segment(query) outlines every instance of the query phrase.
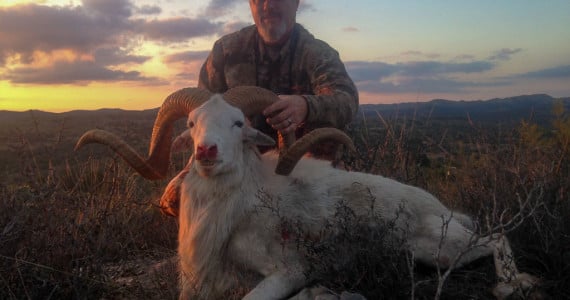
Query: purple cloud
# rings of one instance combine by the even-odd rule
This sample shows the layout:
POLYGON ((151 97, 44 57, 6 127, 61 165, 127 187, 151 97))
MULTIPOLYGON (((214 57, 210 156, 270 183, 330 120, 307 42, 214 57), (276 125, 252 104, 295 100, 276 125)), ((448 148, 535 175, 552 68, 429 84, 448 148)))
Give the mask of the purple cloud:
POLYGON ((157 83, 157 78, 150 78, 142 76, 139 71, 130 71, 112 70, 91 61, 84 61, 68 62, 60 61, 49 67, 38 68, 28 67, 17 68, 1 78, 5 80, 9 80, 14 83, 21 84, 86 84, 92 81, 144 81, 157 83))
POLYGON ((22 63, 31 63, 33 51, 49 52, 61 49, 71 49, 85 54, 102 45, 112 45, 118 43, 126 29, 126 25, 116 20, 110 20, 102 21, 85 13, 82 8, 62 7, 53 7, 34 5, 0 8, 0 49, 0 66, 4 64, 9 56, 19 56, 22 63))
MULTIPOLYGON (((488 71, 496 67, 493 63, 486 61, 476 61, 463 63, 430 61, 420 61, 391 64, 380 62, 350 61, 345 63, 348 72, 360 91, 375 93, 408 93, 412 92, 433 93, 440 93, 463 92, 470 88, 508 85, 511 82, 507 80, 498 80, 491 82, 473 82, 455 79, 451 76, 458 74, 463 74, 480 73, 488 71)), ((420 52, 414 52, 409 55, 424 55, 420 52)))
POLYGON ((564 66, 559 66, 551 68, 544 69, 536 71, 529 72, 522 74, 516 75, 513 77, 520 78, 545 79, 553 79, 570 78, 570 65, 562 65, 564 66))
POLYGON ((360 81, 379 80, 382 78, 391 76, 397 72, 397 68, 393 65, 387 63, 379 62, 355 61, 349 61, 345 62, 345 66, 352 79, 357 82, 360 81))
POLYGON ((201 62, 205 61, 210 51, 187 51, 179 53, 178 53, 166 56, 163 60, 166 63, 177 63, 184 62, 182 63, 195 62, 201 62))
POLYGON ((359 29, 357 27, 351 26, 346 27, 342 28, 343 33, 344 32, 348 32, 350 33, 355 32, 359 32, 359 29))
POLYGON ((155 79, 144 77, 136 70, 117 70, 108 67, 128 64, 134 67, 147 61, 151 57, 136 55, 133 50, 140 44, 141 38, 158 42, 178 43, 187 41, 193 38, 218 34, 224 30, 223 25, 204 19, 181 18, 145 20, 132 17, 135 13, 146 14, 159 13, 161 8, 154 6, 145 6, 138 8, 127 0, 82 0, 82 6, 49 6, 32 4, 4 7, 0 7, 0 68, 4 67, 9 60, 25 66, 17 68, 3 68, 3 79, 18 83, 36 83, 40 84, 63 83, 85 84, 90 81, 124 80, 133 81, 151 81, 155 79), (84 60, 68 61, 53 61, 51 66, 43 67, 32 66, 36 53, 43 53, 49 55, 59 50, 72 51, 80 57, 90 56, 94 59, 88 62, 84 60))
POLYGON ((141 20, 137 21, 134 27, 135 31, 150 40, 165 42, 182 42, 197 37, 213 35, 217 33, 223 27, 218 23, 212 23, 211 21, 204 19, 180 18, 171 18, 173 19, 147 21, 141 20))
POLYGON ((206 8, 205 12, 206 16, 211 17, 219 17, 224 15, 231 11, 238 3, 241 3, 245 1, 239 0, 212 0, 210 2, 206 8))
POLYGON ((405 76, 420 77, 439 76, 444 74, 457 73, 478 73, 488 71, 494 68, 494 64, 484 61, 477 61, 465 63, 444 62, 430 61, 421 61, 401 63, 391 64, 379 62, 350 61, 345 63, 347 70, 355 81, 379 80, 391 76, 405 76))
POLYGON ((409 56, 424 57, 428 58, 433 59, 440 57, 442 55, 435 53, 425 53, 421 51, 411 50, 410 51, 406 51, 400 54, 403 56, 409 56))
POLYGON ((494 68, 494 64, 486 61, 478 61, 463 63, 429 61, 415 61, 417 62, 400 63, 396 64, 399 75, 420 76, 453 73, 478 73, 488 71, 494 68))
POLYGON ((161 13, 163 9, 158 6, 142 5, 144 6, 138 7, 135 9, 136 13, 143 15, 156 15, 161 13))
POLYGON ((512 84, 510 81, 501 80, 503 81, 483 82, 485 83, 456 80, 447 78, 406 78, 395 81, 377 82, 379 81, 364 81, 356 83, 358 90, 362 92, 379 93, 446 93, 467 92, 469 88, 471 88, 505 86, 512 84))
POLYGON ((111 47, 107 48, 99 48, 95 50, 93 55, 96 63, 106 66, 113 65, 127 64, 126 63, 142 64, 152 58, 149 56, 142 56, 132 55, 127 51, 121 49, 117 47, 111 47))
POLYGON ((82 0, 83 7, 87 13, 95 15, 99 18, 111 20, 115 19, 120 20, 126 19, 130 17, 134 8, 133 4, 128 0, 82 0))
POLYGON ((522 51, 522 49, 520 48, 510 49, 512 48, 504 48, 494 52, 488 59, 491 60, 496 60, 505 61, 510 60, 513 55, 518 53, 522 51))

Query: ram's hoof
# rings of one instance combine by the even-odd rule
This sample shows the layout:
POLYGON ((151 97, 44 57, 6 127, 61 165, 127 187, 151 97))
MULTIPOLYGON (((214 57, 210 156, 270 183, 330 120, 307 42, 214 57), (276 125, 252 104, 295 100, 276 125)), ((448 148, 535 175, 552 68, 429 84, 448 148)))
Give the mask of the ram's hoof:
POLYGON ((496 298, 500 300, 507 299, 512 296, 519 296, 519 298, 530 299, 544 299, 543 295, 535 288, 539 285, 539 280, 538 278, 526 273, 518 273, 514 278, 507 282, 500 282, 493 290, 493 294, 496 298))

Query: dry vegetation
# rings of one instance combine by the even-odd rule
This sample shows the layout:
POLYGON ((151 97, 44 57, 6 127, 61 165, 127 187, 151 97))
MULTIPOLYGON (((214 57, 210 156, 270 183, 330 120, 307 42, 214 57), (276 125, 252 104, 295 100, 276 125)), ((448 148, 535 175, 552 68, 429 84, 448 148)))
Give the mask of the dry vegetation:
MULTIPOLYGON (((81 153, 74 153, 71 146, 83 130, 94 127, 93 123, 62 118, 49 121, 31 114, 27 119, 2 133, 0 181, 0 299, 176 299, 177 278, 173 258, 176 247, 177 226, 175 220, 161 215, 156 205, 166 181, 148 182, 135 175, 117 158, 101 147, 91 147, 81 153)), ((558 106, 551 127, 543 128, 528 121, 508 129, 484 128, 465 122, 471 129, 465 138, 457 139, 439 130, 429 130, 429 124, 415 120, 377 118, 356 125, 350 132, 358 146, 359 156, 345 159, 351 168, 380 174, 422 187, 436 195, 447 205, 477 217, 481 232, 503 230, 509 235, 520 270, 539 276, 542 280, 542 290, 550 299, 569 299, 570 295, 566 287, 570 284, 570 200, 567 193, 570 189, 570 120, 558 106)), ((401 241, 383 239, 391 226, 375 232, 359 229, 350 213, 339 207, 338 219, 332 221, 343 233, 317 243, 301 245, 316 266, 309 275, 322 281, 333 291, 357 291, 371 299, 491 299, 490 290, 496 281, 492 259, 483 259, 449 274, 447 278, 437 270, 413 263, 412 254, 401 250, 401 241)), ((152 121, 150 117, 141 121, 110 121, 96 125, 117 132, 130 141, 140 141, 136 146, 142 151, 146 149, 152 121)), ((175 163, 179 169, 187 157, 176 157, 175 163)))

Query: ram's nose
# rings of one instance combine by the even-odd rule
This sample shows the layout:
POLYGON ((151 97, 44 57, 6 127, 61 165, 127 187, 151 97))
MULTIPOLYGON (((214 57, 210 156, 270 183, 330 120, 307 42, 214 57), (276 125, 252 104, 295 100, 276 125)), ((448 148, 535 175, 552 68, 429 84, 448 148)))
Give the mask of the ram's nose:
POLYGON ((215 160, 217 156, 218 152, 217 145, 213 144, 215 145, 198 145, 196 151, 196 159, 200 161, 201 160, 215 160))

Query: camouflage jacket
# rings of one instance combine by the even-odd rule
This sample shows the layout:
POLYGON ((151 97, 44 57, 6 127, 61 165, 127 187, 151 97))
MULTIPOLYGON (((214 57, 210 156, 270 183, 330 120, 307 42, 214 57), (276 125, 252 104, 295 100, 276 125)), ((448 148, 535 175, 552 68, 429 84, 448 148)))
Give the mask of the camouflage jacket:
MULTIPOLYGON (((279 54, 276 59, 272 59, 266 47, 258 35, 255 25, 249 26, 237 32, 227 35, 216 41, 210 54, 201 69, 199 80, 199 86, 214 92, 221 93, 233 87, 248 85, 260 86, 269 89, 278 94, 293 94, 302 95, 308 103, 308 114, 300 134, 304 131, 320 127, 334 127, 342 129, 352 120, 356 113, 358 106, 358 95, 356 87, 348 75, 337 51, 324 42, 317 39, 300 25, 296 24, 289 40, 278 50, 279 54)), ((273 135, 274 134, 261 116, 252 120, 253 126, 273 135)))

